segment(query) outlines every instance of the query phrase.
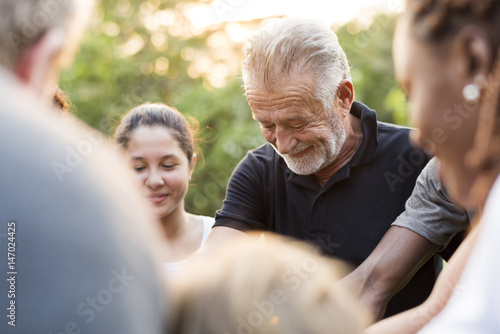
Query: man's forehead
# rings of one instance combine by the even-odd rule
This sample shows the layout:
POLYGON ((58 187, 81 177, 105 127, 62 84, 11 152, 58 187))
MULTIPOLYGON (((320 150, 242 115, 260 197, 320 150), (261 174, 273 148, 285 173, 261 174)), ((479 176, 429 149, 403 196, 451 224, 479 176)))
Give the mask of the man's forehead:
POLYGON ((267 122, 278 119, 282 122, 290 123, 293 122, 308 122, 310 119, 310 115, 306 113, 299 109, 294 112, 281 112, 277 111, 273 113, 259 112, 252 112, 252 117, 255 121, 260 122, 267 122))
POLYGON ((307 90, 316 88, 316 79, 315 75, 312 71, 298 70, 286 74, 284 73, 279 77, 273 80, 269 79, 267 80, 257 77, 248 78, 245 84, 245 91, 264 91, 270 93, 274 93, 291 89, 302 89, 307 90))
POLYGON ((306 80, 303 81, 299 80, 292 80, 279 83, 270 89, 267 88, 262 85, 254 85, 250 84, 246 86, 245 92, 247 99, 251 106, 272 105, 276 107, 285 107, 289 108, 297 104, 305 105, 314 103, 315 98, 314 93, 315 87, 306 80))
POLYGON ((286 118, 288 120, 293 120, 304 119, 308 117, 318 109, 321 105, 300 94, 292 93, 291 94, 275 95, 265 95, 267 94, 259 95, 247 95, 248 100, 252 111, 252 116, 256 121, 267 119, 270 117, 286 118))

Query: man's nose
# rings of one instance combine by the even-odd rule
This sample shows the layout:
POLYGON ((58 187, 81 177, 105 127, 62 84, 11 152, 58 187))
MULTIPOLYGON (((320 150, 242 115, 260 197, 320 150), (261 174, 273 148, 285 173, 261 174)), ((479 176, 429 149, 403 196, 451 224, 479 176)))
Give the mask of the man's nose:
POLYGON ((293 131, 281 127, 277 127, 276 129, 275 140, 275 145, 278 151, 282 154, 288 154, 296 146, 298 142, 296 138, 294 137, 293 132, 293 131))

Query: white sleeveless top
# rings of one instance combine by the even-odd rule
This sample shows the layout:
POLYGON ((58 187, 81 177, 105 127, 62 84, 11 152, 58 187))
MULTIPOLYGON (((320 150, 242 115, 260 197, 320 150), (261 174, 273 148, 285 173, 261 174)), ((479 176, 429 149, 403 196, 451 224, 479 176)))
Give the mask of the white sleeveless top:
POLYGON ((500 214, 500 176, 489 193, 482 218, 479 234, 458 282, 454 289, 453 294, 443 310, 422 329, 421 334, 433 334, 450 333, 459 334, 500 333, 500 319, 499 315, 500 303, 500 267, 498 263, 498 257, 500 253, 500 244, 498 240, 500 233, 500 224, 499 220, 500 214))
MULTIPOLYGON (((199 249, 205 242, 216 220, 212 217, 204 216, 199 216, 202 218, 203 228, 202 237, 201 242, 198 248, 199 249)), ((180 271, 184 266, 187 263, 188 259, 186 259, 179 262, 164 262, 163 265, 164 272, 168 275, 180 271)))

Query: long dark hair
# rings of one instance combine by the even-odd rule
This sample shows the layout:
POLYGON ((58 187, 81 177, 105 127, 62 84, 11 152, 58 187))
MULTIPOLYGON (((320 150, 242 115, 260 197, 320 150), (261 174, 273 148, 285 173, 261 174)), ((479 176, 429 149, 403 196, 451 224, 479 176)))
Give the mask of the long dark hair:
POLYGON ((123 148, 127 148, 130 137, 134 130, 142 126, 146 126, 150 127, 157 126, 162 126, 172 131, 181 148, 185 153, 189 162, 191 162, 195 151, 196 143, 196 136, 199 126, 196 121, 192 121, 193 125, 193 130, 184 116, 176 109, 160 103, 152 104, 147 103, 134 108, 124 115, 115 132, 115 142, 123 148))

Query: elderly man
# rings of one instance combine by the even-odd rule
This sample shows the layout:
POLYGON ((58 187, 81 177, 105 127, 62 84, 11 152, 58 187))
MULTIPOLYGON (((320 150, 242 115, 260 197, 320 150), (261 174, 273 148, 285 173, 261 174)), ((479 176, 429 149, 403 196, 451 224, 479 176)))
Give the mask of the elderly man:
POLYGON ((162 276, 158 270, 152 247, 157 233, 154 222, 144 218, 146 208, 130 182, 128 172, 101 135, 82 125, 65 122, 57 113, 48 109, 52 85, 57 79, 60 68, 70 62, 77 48, 92 2, 87 0, 0 0, 0 88, 2 99, 0 107, 0 150, 2 157, 0 169, 0 265, 2 272, 0 287, 2 310, 0 333, 165 333, 166 306, 162 276))
MULTIPOLYGON (((405 209, 405 202, 412 192, 417 177, 428 161, 427 155, 411 147, 408 139, 409 129, 377 122, 375 112, 359 102, 354 102, 354 90, 346 57, 333 32, 325 25, 305 19, 287 18, 271 22, 251 36, 245 48, 242 72, 246 94, 254 118, 260 125, 263 135, 269 143, 247 154, 232 175, 222 209, 217 212, 215 226, 207 242, 206 248, 213 247, 220 241, 249 230, 267 230, 309 241, 318 245, 326 254, 340 258, 358 266, 368 257, 385 234, 382 259, 392 250, 415 250, 404 265, 404 269, 394 268, 396 274, 386 283, 378 270, 376 282, 380 279, 382 288, 365 289, 366 294, 379 298, 372 308, 376 314, 384 313, 386 301, 415 267, 422 266, 405 288, 392 299, 387 308, 386 317, 419 304, 429 295, 440 267, 440 261, 429 260, 422 265, 421 259, 429 259, 439 247, 406 226, 390 226, 405 209)), ((369 281, 369 269, 358 272, 362 284, 369 281)), ((381 262, 378 255, 374 261, 381 262)))

